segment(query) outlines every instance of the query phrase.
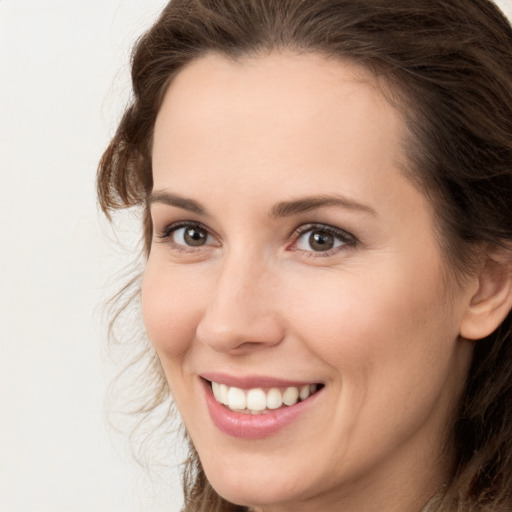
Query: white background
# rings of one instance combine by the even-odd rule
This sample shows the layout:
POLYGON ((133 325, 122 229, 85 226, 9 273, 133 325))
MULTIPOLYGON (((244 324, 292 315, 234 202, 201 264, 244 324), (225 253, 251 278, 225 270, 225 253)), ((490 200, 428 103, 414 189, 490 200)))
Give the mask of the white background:
MULTIPOLYGON (((123 255, 115 250, 96 206, 94 184, 97 162, 128 98, 128 63, 131 44, 163 8, 166 0, 0 0, 0 512, 177 512, 181 494, 176 477, 168 487, 158 483, 150 484, 143 471, 132 462, 123 443, 108 431, 103 414, 103 399, 110 374, 102 354, 105 336, 98 311, 113 271, 123 264, 123 255)), ((500 5, 511 15, 511 0, 501 0, 500 5)))
POLYGON ((97 209, 95 194, 96 165, 129 96, 129 56, 132 43, 155 18, 167 1, 161 0, 0 0, 0 512, 117 512, 179 510, 180 484, 174 481, 174 505, 159 497, 170 493, 157 484, 153 489, 117 434, 111 432, 104 419, 103 406, 106 384, 112 375, 104 358, 105 331, 101 323, 100 301, 109 293, 104 285, 123 262, 97 209))

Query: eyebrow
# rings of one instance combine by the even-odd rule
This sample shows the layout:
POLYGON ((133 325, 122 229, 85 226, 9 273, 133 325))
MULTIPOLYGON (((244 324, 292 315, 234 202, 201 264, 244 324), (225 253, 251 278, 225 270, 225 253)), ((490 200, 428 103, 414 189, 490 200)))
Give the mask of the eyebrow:
POLYGON ((206 209, 194 200, 175 195, 165 191, 157 191, 150 194, 147 199, 147 207, 154 203, 162 203, 169 206, 176 207, 207 217, 209 214, 206 209))
POLYGON ((369 206, 341 195, 325 195, 306 197, 295 200, 280 202, 273 207, 270 213, 270 218, 286 217, 308 212, 319 208, 332 206, 341 207, 348 210, 357 211, 370 214, 373 216, 377 215, 376 211, 369 206))
MULTIPOLYGON (((273 206, 269 214, 270 219, 287 217, 304 213, 324 207, 336 206, 349 210, 362 212, 376 216, 376 211, 367 205, 341 195, 328 195, 310 196, 293 200, 280 202, 273 206)), ((191 199, 182 197, 165 191, 157 191, 151 193, 147 199, 147 205, 149 206, 154 203, 162 203, 166 205, 183 209, 206 217, 210 216, 206 208, 196 201, 191 199)))

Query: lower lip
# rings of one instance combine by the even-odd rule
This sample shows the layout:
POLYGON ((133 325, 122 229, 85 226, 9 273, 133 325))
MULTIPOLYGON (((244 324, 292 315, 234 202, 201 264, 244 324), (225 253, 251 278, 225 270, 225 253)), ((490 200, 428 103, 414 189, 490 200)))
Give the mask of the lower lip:
POLYGON ((254 415, 235 412, 215 400, 209 382, 203 381, 204 388, 207 406, 214 425, 221 431, 230 436, 245 439, 259 439, 273 435, 300 418, 313 404, 321 391, 317 391, 307 399, 292 406, 283 407, 264 414, 254 415))

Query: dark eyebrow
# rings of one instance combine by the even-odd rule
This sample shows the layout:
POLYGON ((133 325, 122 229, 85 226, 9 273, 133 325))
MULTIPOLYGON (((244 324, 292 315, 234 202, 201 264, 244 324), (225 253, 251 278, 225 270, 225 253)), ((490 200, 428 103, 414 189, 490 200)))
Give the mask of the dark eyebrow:
POLYGON ((270 218, 286 217, 308 212, 322 207, 337 206, 350 210, 363 212, 376 216, 375 210, 366 205, 340 195, 323 195, 319 196, 315 196, 300 198, 296 200, 280 202, 273 207, 270 213, 270 218))
MULTIPOLYGON (((371 207, 340 195, 323 195, 317 196, 306 197, 294 200, 280 202, 273 206, 269 214, 270 218, 287 217, 311 211, 323 207, 336 206, 344 208, 349 210, 358 211, 376 216, 376 212, 371 207)), ((148 207, 155 203, 162 203, 166 205, 183 209, 206 217, 210 215, 204 207, 194 200, 175 195, 165 191, 157 191, 151 193, 147 199, 147 203, 148 207)))
POLYGON ((208 211, 197 202, 191 199, 185 198, 163 191, 151 192, 146 201, 148 207, 155 203, 162 203, 169 206, 176 207, 204 216, 209 216, 208 211))

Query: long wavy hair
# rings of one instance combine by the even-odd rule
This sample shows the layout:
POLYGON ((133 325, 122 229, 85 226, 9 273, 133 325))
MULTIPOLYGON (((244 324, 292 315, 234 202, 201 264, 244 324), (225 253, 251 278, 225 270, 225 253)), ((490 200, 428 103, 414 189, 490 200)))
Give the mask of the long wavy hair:
MULTIPOLYGON (((108 217, 115 210, 136 206, 142 208, 143 254, 148 256, 153 232, 145 201, 152 188, 151 144, 155 119, 170 81, 187 65, 211 51, 236 59, 284 50, 299 53, 313 53, 357 63, 370 71, 404 118, 410 136, 406 151, 410 166, 410 177, 434 204, 441 247, 456 277, 469 270, 475 245, 481 243, 508 245, 512 240, 512 28, 495 4, 487 0, 172 0, 151 29, 138 40, 132 55, 133 98, 99 164, 98 194, 101 207, 108 217)), ((510 314, 489 338, 475 343, 474 358, 448 442, 456 454, 452 480, 424 509, 431 511, 512 511, 512 335, 510 314)), ((248 510, 224 501, 210 486, 193 445, 183 473, 185 512, 248 510)), ((170 394, 156 356, 146 339, 137 358, 144 360, 142 385, 148 392, 132 412, 146 417, 169 402, 170 394)), ((119 294, 113 317, 119 319, 130 301, 137 300, 139 283, 135 280, 119 294)))

